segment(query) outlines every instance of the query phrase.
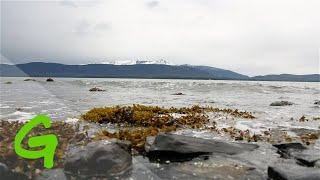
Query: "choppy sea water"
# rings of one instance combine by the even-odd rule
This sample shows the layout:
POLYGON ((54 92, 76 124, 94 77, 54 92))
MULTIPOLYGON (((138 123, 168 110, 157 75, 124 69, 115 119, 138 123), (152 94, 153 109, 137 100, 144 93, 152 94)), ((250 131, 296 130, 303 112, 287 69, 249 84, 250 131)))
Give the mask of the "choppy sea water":
MULTIPOLYGON (((54 82, 46 82, 46 78, 33 78, 37 81, 23 81, 27 78, 1 78, 0 80, 0 120, 13 121, 26 121, 38 113, 47 114, 55 121, 76 121, 84 113, 92 108, 106 106, 139 104, 169 107, 179 107, 196 105, 235 109, 252 112, 256 119, 242 119, 229 116, 211 115, 211 119, 217 122, 218 128, 227 127, 233 127, 259 134, 268 129, 283 130, 295 134, 291 129, 301 129, 313 132, 320 130, 320 120, 311 120, 320 116, 320 105, 314 104, 320 97, 320 83, 284 82, 231 81, 203 80, 181 80, 135 79, 54 78, 54 82), (269 104, 276 101, 291 101, 294 105, 276 107, 269 104), (100 92, 89 92, 91 87, 98 87, 106 91, 100 92), (301 123, 298 119, 305 115, 309 120, 301 123), (185 95, 172 95, 179 92, 185 95), (13 83, 7 85, 9 81, 13 83)), ((129 179, 199 179, 198 175, 211 179, 213 175, 221 173, 225 179, 232 179, 229 173, 239 173, 240 169, 230 169, 230 163, 256 167, 266 180, 267 174, 267 167, 279 162, 279 156, 270 144, 259 143, 259 148, 252 152, 247 152, 229 159, 225 157, 214 156, 205 161, 195 160, 186 163, 178 164, 174 163, 166 164, 151 163, 143 156, 133 156, 133 170, 129 179), (189 172, 192 175, 186 176, 189 172)), ((175 133, 204 138, 229 139, 225 136, 221 137, 206 131, 185 129, 175 133)), ((320 140, 318 139, 313 147, 320 151, 320 140)), ((94 126, 97 130, 102 127, 94 126)))
POLYGON ((273 82, 239 81, 203 80, 173 80, 151 79, 116 79, 94 78, 54 78, 55 82, 46 82, 44 78, 33 78, 37 81, 24 81, 25 78, 20 77, 14 78, 10 77, 1 77, 0 88, 0 120, 14 120, 25 121, 31 118, 38 113, 48 114, 54 120, 70 120, 77 119, 83 113, 94 107, 98 107, 118 105, 130 105, 135 104, 154 105, 168 107, 172 106, 176 107, 198 105, 208 105, 221 108, 229 108, 252 112, 258 118, 253 121, 241 119, 233 120, 221 120, 217 122, 220 127, 231 125, 241 129, 249 129, 252 131, 259 131, 271 128, 290 128, 294 127, 301 128, 319 129, 320 123, 316 121, 299 122, 298 119, 303 115, 310 119, 320 116, 320 106, 313 103, 320 99, 320 84, 312 82, 273 82), (270 106, 270 103, 283 100, 293 102, 293 106, 284 106, 278 107, 270 106), (88 92, 91 87, 97 87, 107 90, 102 92, 88 92), (184 95, 171 95, 181 91, 184 95), (7 80, 13 84, 6 84, 7 80))

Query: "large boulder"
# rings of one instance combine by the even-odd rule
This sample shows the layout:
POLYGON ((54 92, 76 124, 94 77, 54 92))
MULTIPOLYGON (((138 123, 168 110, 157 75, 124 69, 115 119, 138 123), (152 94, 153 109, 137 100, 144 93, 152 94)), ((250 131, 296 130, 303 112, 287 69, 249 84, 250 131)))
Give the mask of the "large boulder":
POLYGON ((122 141, 114 140, 101 140, 103 141, 90 142, 87 146, 74 148, 67 154, 67 156, 64 169, 65 173, 69 176, 92 177, 112 177, 121 176, 125 175, 129 173, 132 165, 131 148, 130 143, 122 141))
POLYGON ((270 106, 289 106, 294 104, 294 103, 287 101, 277 101, 272 103, 271 102, 270 106))
POLYGON ((295 164, 283 163, 279 163, 271 167, 270 165, 268 168, 268 177, 273 180, 320 180, 320 170, 317 168, 313 168, 300 166, 295 164))
POLYGON ((204 139, 185 136, 166 133, 163 134, 160 134, 155 138, 153 143, 148 142, 148 147, 146 147, 147 154, 150 160, 154 160, 167 161, 165 160, 176 161, 187 161, 199 156, 215 153, 213 154, 220 154, 233 155, 242 153, 247 151, 251 151, 259 147, 255 144, 236 143, 232 143, 226 142, 210 139, 204 139))

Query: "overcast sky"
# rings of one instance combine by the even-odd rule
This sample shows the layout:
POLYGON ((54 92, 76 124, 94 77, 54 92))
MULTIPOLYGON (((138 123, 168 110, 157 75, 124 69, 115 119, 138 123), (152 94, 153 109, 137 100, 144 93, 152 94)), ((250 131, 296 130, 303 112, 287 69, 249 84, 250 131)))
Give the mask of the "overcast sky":
POLYGON ((320 49, 320 0, 314 0, 105 0, 75 1, 71 0, 59 1, 1 1, 1 62, 20 63, 34 61, 54 62, 72 64, 96 63, 111 60, 143 59, 145 60, 164 59, 176 64, 208 65, 231 70, 248 75, 287 73, 304 74, 319 73, 320 49))

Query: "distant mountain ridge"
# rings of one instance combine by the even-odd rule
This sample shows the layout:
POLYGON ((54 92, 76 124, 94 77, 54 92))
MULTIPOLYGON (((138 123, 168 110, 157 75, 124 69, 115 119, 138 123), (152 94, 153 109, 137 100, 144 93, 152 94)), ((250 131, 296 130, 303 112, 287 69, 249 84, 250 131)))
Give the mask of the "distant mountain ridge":
POLYGON ((271 75, 259 76, 255 76, 251 78, 252 80, 263 81, 288 81, 305 82, 320 82, 320 74, 316 74, 302 75, 282 74, 278 75, 271 75))
POLYGON ((205 66, 179 65, 158 64, 146 63, 138 63, 130 65, 100 64, 74 65, 68 65, 55 63, 33 62, 29 63, 12 65, 6 64, 0 64, 0 76, 5 77, 28 77, 26 76, 35 77, 68 77, 111 78, 152 78, 175 79, 205 79, 228 80, 251 80, 274 81, 311 81, 320 82, 320 74, 308 75, 288 75, 290 74, 275 75, 259 76, 251 77, 228 70, 205 66))

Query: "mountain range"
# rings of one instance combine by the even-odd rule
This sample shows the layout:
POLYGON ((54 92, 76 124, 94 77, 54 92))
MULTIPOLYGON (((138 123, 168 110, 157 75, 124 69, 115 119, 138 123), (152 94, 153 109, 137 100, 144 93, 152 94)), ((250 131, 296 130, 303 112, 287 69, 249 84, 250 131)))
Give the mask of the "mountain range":
POLYGON ((55 63, 33 62, 29 63, 12 65, 6 64, 0 64, 0 76, 5 77, 28 77, 26 76, 35 77, 78 77, 101 78, 146 78, 179 79, 205 79, 228 80, 246 80, 269 81, 289 81, 312 82, 320 82, 320 74, 300 75, 285 74, 260 76, 251 77, 228 70, 207 66, 179 65, 170 65, 166 63, 152 64, 154 63, 147 63, 143 61, 138 61, 141 63, 119 65, 113 64, 97 64, 75 65, 68 65, 55 63))

